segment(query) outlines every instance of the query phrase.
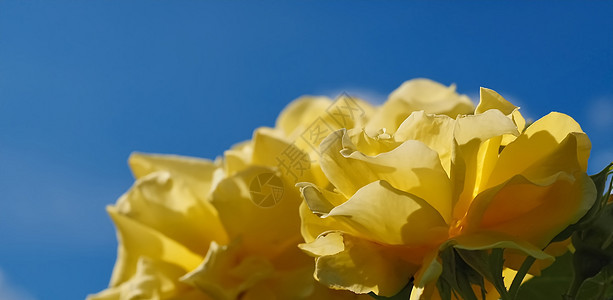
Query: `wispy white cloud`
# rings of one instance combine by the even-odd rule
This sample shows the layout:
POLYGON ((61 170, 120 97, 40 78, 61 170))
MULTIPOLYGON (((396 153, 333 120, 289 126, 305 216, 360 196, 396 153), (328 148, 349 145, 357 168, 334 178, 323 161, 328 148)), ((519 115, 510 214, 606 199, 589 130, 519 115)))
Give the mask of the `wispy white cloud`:
POLYGON ((384 103, 387 100, 388 94, 373 90, 369 89, 359 88, 347 87, 345 88, 340 88, 334 89, 324 90, 318 93, 329 97, 333 99, 344 93, 350 96, 359 98, 368 102, 375 105, 379 105, 384 103))
POLYGON ((474 104, 475 106, 478 105, 478 104, 480 100, 480 94, 478 93, 470 93, 465 95, 468 96, 474 104))
POLYGON ((592 101, 587 104, 587 114, 590 125, 599 130, 608 129, 613 126, 613 95, 608 97, 603 97, 596 99, 592 101))
POLYGON ((588 170, 591 174, 601 171, 601 169, 613 161, 613 144, 611 143, 610 134, 613 127, 613 95, 597 97, 585 104, 585 117, 586 121, 582 125, 586 125, 585 129, 589 133, 593 143, 592 154, 589 161, 588 170))
POLYGON ((35 297, 30 294, 26 291, 19 287, 11 283, 7 277, 5 272, 0 268, 0 299, 5 300, 35 300, 35 297))

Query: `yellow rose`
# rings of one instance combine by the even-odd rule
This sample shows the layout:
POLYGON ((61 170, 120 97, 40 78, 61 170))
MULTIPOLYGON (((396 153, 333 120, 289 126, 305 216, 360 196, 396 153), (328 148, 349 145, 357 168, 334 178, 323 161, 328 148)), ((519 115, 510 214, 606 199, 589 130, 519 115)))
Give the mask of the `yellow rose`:
POLYGON ((224 165, 226 176, 218 185, 213 193, 211 202, 217 210, 220 218, 229 235, 230 243, 226 245, 213 244, 207 256, 200 266, 185 276, 184 281, 203 290, 217 299, 235 299, 240 295, 246 299, 317 299, 323 297, 351 297, 351 294, 331 291, 317 283, 312 277, 313 269, 312 260, 296 247, 301 242, 298 208, 302 200, 298 189, 293 186, 298 179, 322 183, 326 180, 315 159, 317 149, 314 144, 318 144, 329 132, 316 141, 308 140, 308 131, 314 124, 323 126, 330 131, 363 122, 367 113, 373 109, 359 100, 341 98, 337 103, 322 97, 304 97, 290 104, 278 118, 276 128, 261 128, 255 131, 253 139, 235 146, 224 154, 224 165), (346 104, 344 100, 356 102, 362 112, 339 122, 335 104, 346 104), (272 202, 261 203, 262 197, 272 198, 272 202), (263 189, 254 192, 254 182, 263 189))
MULTIPOLYGON (((420 287, 414 287, 411 292, 409 299, 414 300, 426 299, 431 300, 441 300, 442 298, 438 292, 437 288, 431 285, 426 288, 420 287)), ((485 281, 484 286, 486 293, 485 300, 497 300, 501 299, 500 295, 495 288, 489 281, 485 281)), ((518 272, 512 269, 506 268, 502 271, 503 282, 507 288, 508 287, 511 286, 513 280, 518 272)), ((474 295, 481 295, 481 287, 476 285, 472 285, 474 295)), ((527 274, 523 279, 522 283, 529 280, 534 276, 527 274)), ((453 293, 452 292, 451 299, 456 300, 464 300, 453 293)))
POLYGON ((295 183, 299 180, 307 180, 323 184, 327 181, 317 163, 318 151, 317 147, 323 138, 336 129, 362 126, 374 109, 361 100, 343 96, 336 101, 323 97, 303 97, 290 104, 279 116, 276 128, 259 128, 255 132, 252 140, 241 143, 226 151, 223 158, 215 162, 187 157, 135 154, 130 157, 130 165, 137 180, 133 187, 108 210, 117 228, 119 244, 118 256, 109 289, 87 298, 91 300, 156 299, 295 299, 356 298, 352 293, 331 290, 315 281, 312 275, 314 268, 311 259, 296 246, 301 242, 299 208, 302 199, 295 183))
POLYGON ((370 135, 374 137, 378 130, 385 129, 388 133, 392 134, 407 117, 414 111, 424 111, 431 114, 443 114, 454 118, 459 114, 471 114, 474 108, 471 100, 467 96, 456 93, 454 85, 447 87, 437 82, 427 79, 413 79, 405 82, 390 94, 387 100, 381 107, 372 117, 364 130, 370 135))
POLYGON ((360 100, 344 97, 336 101, 321 97, 303 97, 290 104, 278 118, 276 128, 260 128, 255 131, 252 140, 237 145, 224 154, 224 171, 226 175, 219 183, 212 194, 211 200, 229 237, 229 244, 213 243, 206 257, 199 266, 183 277, 183 281, 202 290, 216 299, 294 299, 356 298, 352 293, 331 290, 315 281, 312 275, 314 270, 312 260, 296 246, 302 241, 298 209, 302 200, 299 189, 294 186, 298 180, 307 180, 324 184, 327 180, 321 171, 316 159, 318 155, 316 145, 333 130, 362 123, 372 108, 360 100), (346 105, 345 99, 360 107, 360 113, 353 116, 349 114, 336 114, 338 105, 346 105), (309 140, 309 130, 313 129, 315 123, 329 130, 317 140, 309 140), (348 117, 342 123, 341 116, 348 117))
MULTIPOLYGON (((516 107, 491 90, 482 89, 480 102, 473 115, 460 115, 456 118, 422 111, 413 112, 400 123, 394 118, 388 123, 393 126, 375 136, 360 130, 341 130, 325 139, 322 144, 331 145, 322 153, 321 168, 332 185, 324 186, 313 183, 300 183, 305 203, 301 206, 302 232, 305 242, 300 247, 315 258, 315 278, 332 288, 388 296, 396 294, 413 276, 417 287, 432 286, 443 268, 438 258, 439 249, 451 246, 471 250, 506 248, 508 266, 513 267, 517 257, 529 255, 541 260, 552 260, 552 256, 542 251, 559 232, 582 217, 596 199, 595 186, 586 173, 590 142, 577 123, 566 114, 552 113, 535 122, 524 130, 524 121, 516 107)), ((406 113, 391 114, 400 117, 406 113)))
POLYGON ((215 210, 209 201, 209 194, 218 180, 221 169, 219 164, 207 160, 175 156, 132 154, 129 163, 136 180, 132 188, 118 200, 116 205, 106 208, 117 228, 119 246, 117 260, 108 289, 87 298, 91 300, 160 299, 207 299, 201 292, 184 283, 180 282, 179 278, 199 265, 207 252, 212 241, 225 244, 228 239, 215 210))

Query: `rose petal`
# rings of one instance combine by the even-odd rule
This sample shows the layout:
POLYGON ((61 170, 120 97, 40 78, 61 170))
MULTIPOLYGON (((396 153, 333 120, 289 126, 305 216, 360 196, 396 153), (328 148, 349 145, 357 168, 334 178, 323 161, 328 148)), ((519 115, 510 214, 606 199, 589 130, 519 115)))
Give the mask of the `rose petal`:
POLYGON ((374 136, 378 130, 384 128, 391 134, 395 133, 400 124, 413 112, 422 110, 427 113, 448 115, 453 118, 460 114, 468 114, 472 112, 474 108, 473 104, 467 96, 457 94, 454 85, 448 87, 428 79, 414 79, 405 82, 398 88, 391 93, 388 99, 372 117, 366 126, 366 130, 369 135, 374 136))
POLYGON ((384 181, 376 181, 357 191, 355 195, 344 203, 334 208, 324 218, 332 218, 343 222, 352 228, 352 232, 347 232, 355 236, 390 245, 415 246, 439 242, 446 238, 447 230, 447 225, 437 210, 432 207, 429 203, 415 196, 396 189, 384 181))
POLYGON ((378 180, 385 180, 395 188, 415 195, 425 200, 438 210, 445 220, 449 220, 451 215, 451 185, 446 172, 442 167, 437 153, 419 141, 410 140, 403 143, 392 151, 373 156, 368 156, 356 150, 345 131, 338 131, 343 134, 335 134, 328 136, 323 143, 330 143, 329 147, 323 154, 321 163, 323 171, 331 182, 345 197, 349 198, 364 186, 378 180), (436 189, 431 188, 431 185, 437 185, 436 189))
MULTIPOLYGON (((344 250, 332 255, 321 256, 316 259, 315 278, 320 282, 334 289, 345 289, 360 294, 372 292, 381 296, 392 296, 399 292, 408 282, 417 267, 391 254, 379 245, 346 235, 342 235, 342 245, 338 244, 338 239, 333 240, 344 250)), ((335 235, 339 233, 329 233, 335 235)))
POLYGON ((110 286, 116 286, 128 280, 137 272, 136 267, 140 258, 144 256, 174 264, 186 270, 190 270, 196 267, 202 259, 202 256, 192 252, 182 245, 155 230, 125 216, 121 214, 113 207, 110 206, 106 209, 117 227, 119 247, 118 250, 118 255, 111 279, 110 286))

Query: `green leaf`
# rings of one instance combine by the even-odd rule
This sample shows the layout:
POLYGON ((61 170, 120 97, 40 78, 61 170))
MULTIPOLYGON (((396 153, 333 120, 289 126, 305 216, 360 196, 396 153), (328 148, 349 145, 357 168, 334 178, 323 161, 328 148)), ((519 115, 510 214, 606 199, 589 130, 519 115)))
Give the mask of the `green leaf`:
POLYGON ((613 188, 613 181, 610 181, 609 184, 608 189, 605 189, 607 185, 606 186, 607 179, 609 175, 613 174, 613 162, 612 162, 600 172, 597 174, 590 176, 594 182, 596 186, 598 195, 600 195, 605 199, 602 199, 604 203, 601 203, 601 207, 604 207, 604 204, 606 204, 606 200, 610 197, 611 192, 613 188))
POLYGON ((566 292, 571 282, 573 277, 572 254, 568 251, 565 255, 558 257, 554 263, 542 272, 541 276, 535 277, 522 284, 519 289, 517 299, 528 300, 557 299, 562 299, 562 297, 566 292))
MULTIPOLYGON (((573 257, 574 277, 567 295, 567 299, 575 299, 585 281, 596 276, 600 273, 608 274, 608 270, 613 264, 613 204, 609 203, 604 208, 598 218, 587 228, 583 230, 575 232, 572 237, 573 244, 576 250, 573 257)), ((605 282, 609 279, 605 278, 605 282)))
POLYGON ((379 300, 405 300, 409 299, 413 286, 413 279, 411 279, 407 285, 400 291, 395 295, 390 297, 380 296, 377 295, 372 292, 371 292, 367 295, 369 295, 373 298, 379 300))
POLYGON ((613 203, 608 202, 613 185, 613 180, 607 185, 609 175, 613 173, 613 163, 602 171, 591 177, 597 189, 598 195, 596 203, 601 206, 586 227, 576 231, 572 235, 572 243, 576 250, 573 257, 574 267, 574 277, 567 296, 570 300, 577 296, 580 288, 585 281, 603 272, 608 275, 606 268, 613 266, 613 203))
POLYGON ((577 296, 577 299, 592 299, 596 300, 613 299, 613 271, 610 266, 605 268, 596 276, 584 282, 577 296))
MULTIPOLYGON (((555 299, 562 299, 571 284, 573 277, 573 254, 568 251, 565 255, 558 257, 554 263, 542 272, 541 276, 535 277, 522 284, 519 290, 517 299, 528 300, 555 299)), ((596 300, 613 299, 613 268, 610 265, 596 276, 584 282, 581 286, 576 299, 587 300, 596 300)), ((573 298, 564 298, 568 300, 573 298)))

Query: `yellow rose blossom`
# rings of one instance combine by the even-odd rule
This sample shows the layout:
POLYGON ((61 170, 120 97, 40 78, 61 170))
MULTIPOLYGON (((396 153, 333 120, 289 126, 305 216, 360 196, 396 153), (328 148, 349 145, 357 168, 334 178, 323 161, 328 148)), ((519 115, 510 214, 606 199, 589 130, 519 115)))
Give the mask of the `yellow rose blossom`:
MULTIPOLYGON (((427 287, 429 288, 417 287, 413 288, 410 295, 409 299, 414 300, 426 299, 431 300, 441 300, 442 298, 439 294, 437 288, 431 285, 427 287)), ((486 292, 486 296, 484 300, 500 300, 500 295, 495 288, 490 282, 484 281, 484 287, 486 292)), ((502 273, 503 279, 503 283, 508 287, 511 285, 514 278, 517 273, 514 269, 505 268, 502 273)), ((475 295, 481 294, 480 286, 472 285, 473 291, 475 295)), ((529 274, 521 281, 524 282, 530 280, 533 276, 529 274)), ((456 300, 463 300, 452 293, 451 299, 456 300)))
POLYGON ((455 117, 459 114, 467 114, 472 113, 474 107, 471 101, 467 96, 456 93, 454 84, 448 87, 434 81, 427 79, 413 79, 405 82, 390 94, 387 100, 376 113, 372 116, 365 129, 368 134, 372 136, 376 134, 378 130, 384 129, 389 133, 393 133, 406 118, 414 111, 424 111, 431 114, 440 114, 455 117))
MULTIPOLYGON (((202 290, 216 299, 297 299, 356 298, 355 294, 330 290, 315 281, 312 275, 314 270, 311 258, 304 254, 297 246, 302 241, 298 208, 302 200, 299 190, 294 187, 296 174, 282 168, 279 163, 286 151, 292 151, 293 155, 303 155, 308 163, 302 171, 299 178, 321 183, 327 182, 315 159, 314 150, 297 138, 318 119, 327 120, 330 126, 339 128, 340 124, 334 125, 328 110, 333 103, 330 99, 320 97, 304 97, 290 104, 279 116, 276 128, 259 128, 254 133, 253 139, 237 145, 225 153, 224 164, 226 177, 219 182, 212 195, 211 202, 218 212, 221 221, 228 234, 229 244, 212 243, 206 257, 198 267, 183 277, 183 281, 202 290), (263 207, 253 202, 251 186, 263 174, 271 174, 282 182, 283 189, 281 198, 273 205, 263 207)), ((364 121, 357 118, 351 121, 350 125, 364 121)), ((372 111, 361 101, 360 106, 372 111)))
POLYGON ((87 298, 91 300, 160 299, 208 299, 205 295, 187 284, 180 282, 179 278, 199 265, 207 251, 211 242, 226 243, 228 239, 215 210, 209 201, 209 195, 219 177, 221 169, 219 164, 207 160, 175 156, 133 154, 128 161, 136 179, 132 188, 118 200, 116 205, 106 208, 117 228, 119 246, 117 260, 108 289, 87 298))
POLYGON ((582 217, 596 199, 595 186, 585 172, 591 144, 587 136, 572 118, 560 113, 551 113, 524 129, 525 122, 517 108, 493 91, 482 88, 480 102, 472 115, 451 116, 417 111, 410 113, 393 113, 386 126, 396 126, 373 135, 366 130, 340 130, 321 143, 331 145, 322 153, 321 168, 332 185, 325 186, 306 182, 300 184, 305 203, 301 206, 302 232, 305 242, 300 247, 315 258, 315 278, 332 288, 388 296, 396 294, 413 276, 416 287, 432 287, 443 269, 438 257, 439 250, 449 246, 469 250, 505 248, 509 267, 514 267, 515 257, 533 256, 538 259, 551 261, 554 257, 542 251, 559 232, 582 217), (405 114, 409 116, 399 123, 396 118, 405 114))
POLYGON ((87 299, 94 300, 161 299, 353 299, 360 296, 347 292, 331 290, 315 281, 312 275, 314 269, 311 258, 304 254, 297 246, 301 241, 298 207, 302 201, 298 188, 294 187, 297 177, 280 167, 279 160, 288 149, 295 155, 304 155, 309 165, 299 175, 300 179, 319 183, 328 182, 316 161, 317 149, 301 136, 317 120, 331 130, 362 125, 374 109, 363 101, 343 96, 336 102, 324 97, 303 97, 291 103, 280 115, 275 128, 259 128, 255 132, 252 140, 241 143, 226 151, 223 158, 213 162, 207 160, 175 156, 133 154, 129 161, 136 180, 135 185, 112 206, 107 209, 117 228, 119 245, 117 260, 109 288, 87 299), (282 182, 282 196, 275 205, 261 206, 254 202, 251 185, 257 176, 271 174, 282 182), (358 106, 359 114, 343 114, 341 110, 352 103, 358 106))

